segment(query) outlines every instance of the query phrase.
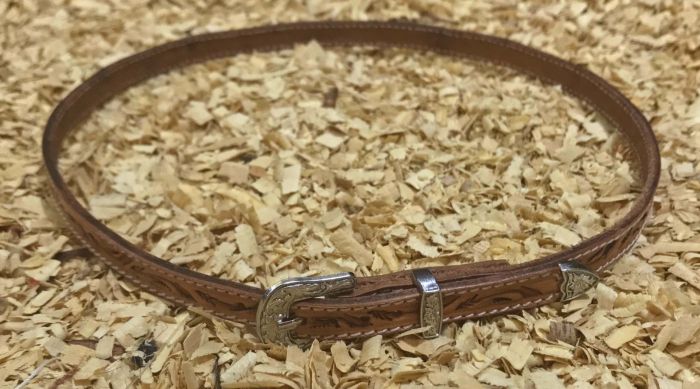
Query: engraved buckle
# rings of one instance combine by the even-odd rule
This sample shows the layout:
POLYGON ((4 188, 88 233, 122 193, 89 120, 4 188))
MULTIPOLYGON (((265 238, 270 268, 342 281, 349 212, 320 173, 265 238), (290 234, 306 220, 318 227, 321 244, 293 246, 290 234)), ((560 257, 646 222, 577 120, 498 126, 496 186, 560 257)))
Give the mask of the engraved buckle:
POLYGON ((290 332, 302 323, 303 319, 290 316, 290 308, 296 302, 308 299, 336 295, 352 291, 357 281, 353 273, 345 272, 326 276, 298 277, 284 280, 272 286, 265 291, 258 306, 256 318, 256 325, 259 338, 265 343, 292 344, 304 347, 310 343, 310 339, 298 338, 290 332))

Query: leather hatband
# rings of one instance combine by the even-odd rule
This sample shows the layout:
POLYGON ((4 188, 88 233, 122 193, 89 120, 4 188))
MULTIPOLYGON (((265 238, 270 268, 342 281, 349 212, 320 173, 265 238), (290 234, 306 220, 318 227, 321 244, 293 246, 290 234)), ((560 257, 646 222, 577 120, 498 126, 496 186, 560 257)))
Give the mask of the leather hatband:
POLYGON ((660 158, 655 137, 647 121, 637 108, 615 88, 583 67, 508 40, 476 33, 395 21, 387 22, 307 22, 277 25, 192 36, 138 53, 105 67, 76 88, 57 106, 47 123, 42 144, 44 161, 55 203, 75 233, 95 254, 128 279, 145 290, 177 304, 199 307, 221 318, 254 326, 261 298, 270 294, 261 289, 195 272, 160 259, 127 241, 91 215, 69 190, 59 170, 58 161, 64 140, 93 110, 127 88, 151 77, 185 65, 246 52, 275 50, 314 40, 325 46, 368 45, 411 48, 476 59, 510 67, 552 84, 559 85, 568 93, 586 102, 622 133, 633 151, 641 178, 641 191, 627 214, 604 232, 556 254, 518 265, 510 265, 501 260, 431 268, 418 279, 410 269, 391 274, 358 278, 345 286, 345 294, 293 301, 285 308, 294 320, 294 338, 347 339, 394 333, 418 327, 437 311, 426 305, 422 289, 432 287, 441 298, 439 317, 443 322, 462 321, 522 310, 568 298, 579 292, 578 288, 619 258, 633 246, 651 209, 660 171, 660 158))

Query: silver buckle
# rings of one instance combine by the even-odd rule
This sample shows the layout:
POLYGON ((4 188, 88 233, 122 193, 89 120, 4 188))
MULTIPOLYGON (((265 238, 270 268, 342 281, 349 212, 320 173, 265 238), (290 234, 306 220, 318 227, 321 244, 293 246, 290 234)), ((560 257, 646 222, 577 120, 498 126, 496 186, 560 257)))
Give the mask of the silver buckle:
POLYGON ((303 320, 299 318, 291 317, 289 312, 291 307, 295 302, 312 298, 324 297, 349 292, 355 287, 356 281, 354 274, 346 272, 326 276, 304 277, 291 278, 277 283, 266 290, 258 306, 256 318, 256 325, 259 338, 265 343, 292 344, 304 347, 310 343, 310 339, 303 339, 294 336, 291 331, 300 325, 303 320))

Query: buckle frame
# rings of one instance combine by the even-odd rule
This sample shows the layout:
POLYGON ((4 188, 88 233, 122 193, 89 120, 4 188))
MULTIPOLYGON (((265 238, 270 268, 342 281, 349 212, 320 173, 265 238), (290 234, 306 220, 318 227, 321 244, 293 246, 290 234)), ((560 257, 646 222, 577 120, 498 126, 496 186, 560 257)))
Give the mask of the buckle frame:
POLYGON ((310 343, 312 339, 299 338, 293 335, 291 331, 302 323, 303 319, 289 316, 291 307, 295 302, 308 299, 337 295, 352 291, 356 284, 356 279, 353 273, 346 272, 323 276, 289 278, 269 287, 264 293, 258 306, 256 317, 256 328, 260 339, 266 343, 275 343, 287 345, 294 344, 304 348, 310 343))

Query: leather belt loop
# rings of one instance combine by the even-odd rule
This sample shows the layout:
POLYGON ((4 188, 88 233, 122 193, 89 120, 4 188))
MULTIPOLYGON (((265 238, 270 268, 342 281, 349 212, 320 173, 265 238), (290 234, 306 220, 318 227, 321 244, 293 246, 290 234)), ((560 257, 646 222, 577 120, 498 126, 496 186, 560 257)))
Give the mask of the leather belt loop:
POLYGON ((443 315, 443 307, 442 296, 439 285, 432 273, 429 269, 422 268, 413 270, 412 274, 414 282, 421 294, 420 307, 420 327, 427 327, 422 336, 427 339, 434 338, 440 335, 442 325, 443 315))

